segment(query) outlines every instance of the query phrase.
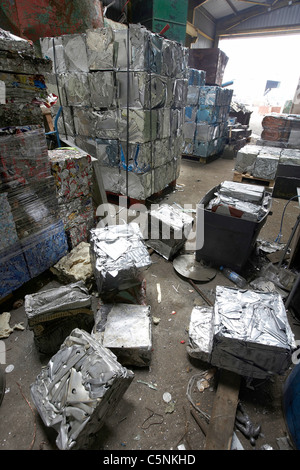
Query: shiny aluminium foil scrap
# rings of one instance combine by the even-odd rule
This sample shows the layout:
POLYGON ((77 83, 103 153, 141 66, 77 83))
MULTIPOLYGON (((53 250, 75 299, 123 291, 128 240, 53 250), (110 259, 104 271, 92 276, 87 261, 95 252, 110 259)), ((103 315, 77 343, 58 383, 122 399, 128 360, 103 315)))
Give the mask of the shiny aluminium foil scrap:
POLYGON ((189 339, 187 346, 187 351, 190 357, 193 357, 202 361, 209 363, 211 362, 211 358, 213 342, 213 330, 214 308, 212 307, 200 306, 198 305, 193 307, 190 318, 189 329, 188 335, 189 339))
POLYGON ((209 203, 206 208, 211 211, 222 215, 231 216, 246 220, 255 221, 257 222, 263 219, 268 213, 270 209, 271 199, 271 195, 266 194, 261 204, 256 204, 222 194, 216 192, 215 195, 216 197, 212 199, 209 203))
MULTIPOLYGON (((119 122, 117 110, 113 109, 103 109, 99 110, 89 107, 73 107, 74 119, 74 125, 76 134, 87 137, 109 139, 115 139, 119 138, 119 122)), ((124 128, 127 126, 124 123, 124 128)))
POLYGON ((252 145, 248 144, 238 151, 235 164, 235 170, 241 173, 251 173, 254 167, 257 156, 259 152, 262 147, 256 145, 252 145))
POLYGON ((274 180, 276 176, 279 160, 279 156, 270 154, 259 154, 256 159, 252 173, 253 176, 256 177, 269 180, 274 180))
POLYGON ((111 27, 107 26, 102 28, 92 29, 87 30, 86 35, 86 42, 87 56, 88 66, 90 71, 111 70, 115 67, 115 48, 114 44, 115 38, 115 33, 111 27))
POLYGON ((82 34, 66 34, 62 36, 62 41, 64 56, 64 60, 68 71, 75 72, 73 71, 87 72, 89 71, 88 62, 86 43, 86 34, 80 33, 82 34))
POLYGON ((261 203, 265 194, 265 190, 263 186, 248 184, 244 183, 240 183, 229 181, 225 181, 221 183, 219 190, 220 194, 236 198, 246 202, 255 203, 253 204, 261 203))
POLYGON ((116 356, 118 360, 122 365, 143 367, 149 365, 151 361, 152 345, 152 334, 151 329, 150 306, 119 303, 117 304, 107 304, 101 305, 95 317, 95 325, 93 329, 92 336, 99 340, 103 346, 111 350, 116 356))
POLYGON ((52 72, 57 74, 67 72, 67 68, 64 55, 64 49, 63 44, 61 36, 59 37, 50 37, 40 38, 40 44, 43 57, 50 59, 52 64, 52 72))
POLYGON ((167 87, 168 85, 166 77, 156 74, 150 74, 146 72, 138 71, 132 71, 128 74, 124 71, 122 72, 116 72, 116 82, 118 93, 118 106, 121 108, 125 108, 128 106, 134 108, 141 108, 148 109, 161 107, 165 106, 167 98, 167 87))
POLYGON ((120 29, 114 31, 115 49, 116 47, 117 53, 115 60, 115 65, 117 69, 123 71, 128 69, 128 61, 129 63, 129 70, 144 71, 160 74, 162 69, 162 56, 163 38, 157 34, 151 32, 143 26, 136 24, 130 24, 128 30, 120 29))
POLYGON ((101 429, 107 417, 112 414, 115 408, 130 385, 134 377, 133 372, 127 369, 118 362, 116 356, 108 349, 104 347, 88 333, 76 327, 65 340, 58 351, 50 360, 47 366, 42 369, 31 386, 31 393, 32 399, 45 425, 54 429, 57 433, 56 443, 59 450, 88 449, 92 446, 94 437, 101 429))
POLYGON ((65 95, 66 104, 69 106, 91 106, 91 96, 89 82, 89 74, 85 72, 67 72, 69 73, 60 74, 58 80, 59 86, 61 86, 65 95))
POLYGON ((281 297, 278 293, 262 292, 216 286, 216 299, 214 309, 214 337, 211 360, 213 365, 230 370, 245 376, 256 378, 265 378, 273 374, 281 375, 290 367, 293 349, 295 349, 295 340, 287 318, 286 311, 281 297))
POLYGON ((15 35, 10 32, 0 28, 0 50, 3 50, 19 52, 34 56, 35 50, 32 42, 26 39, 19 37, 15 35))
POLYGON ((91 106, 95 109, 108 108, 112 108, 116 106, 117 93, 118 83, 116 82, 115 73, 109 70, 107 71, 101 71, 89 72, 88 77, 91 106))
POLYGON ((151 259, 145 244, 138 224, 134 223, 115 225, 99 228, 92 229, 90 241, 91 249, 91 260, 97 287, 99 293, 115 290, 123 290, 135 285, 140 284, 142 274, 151 264, 151 259))

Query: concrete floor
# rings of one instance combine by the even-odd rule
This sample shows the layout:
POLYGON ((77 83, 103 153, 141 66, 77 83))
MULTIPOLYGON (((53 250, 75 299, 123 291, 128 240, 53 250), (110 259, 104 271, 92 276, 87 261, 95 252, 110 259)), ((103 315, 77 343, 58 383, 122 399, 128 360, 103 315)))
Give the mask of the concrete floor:
MULTIPOLYGON (((153 350, 150 368, 132 368, 135 378, 98 435, 93 448, 101 450, 174 450, 180 444, 193 451, 202 450, 205 444, 205 437, 191 414, 192 407, 187 397, 188 382, 197 374, 210 369, 210 365, 191 359, 186 352, 187 332, 191 311, 195 304, 206 305, 202 299, 187 281, 178 276, 170 263, 154 252, 152 256, 153 265, 146 272, 147 298, 153 316, 160 318, 160 322, 153 326, 153 350), (172 395, 172 410, 163 400, 165 391, 172 395), (161 286, 162 300, 158 303, 156 285, 158 281, 161 286)), ((29 387, 49 358, 39 354, 34 345, 32 332, 27 328, 23 331, 16 330, 5 340, 6 354, 6 367, 12 365, 14 370, 6 374, 6 392, 0 410, 0 450, 55 449, 56 432, 44 426, 32 402, 29 387)), ((278 451, 278 438, 287 437, 287 430, 281 404, 283 386, 286 376, 279 376, 266 381, 256 381, 249 383, 243 377, 239 397, 253 423, 261 425, 261 433, 254 446, 237 430, 237 435, 244 449, 255 450, 266 444, 278 451)), ((183 159, 177 189, 164 198, 164 202, 195 205, 208 190, 224 180, 232 180, 234 160, 219 159, 209 164, 205 165, 183 159)), ((11 311, 11 326, 20 322, 27 324, 23 306, 13 309, 12 302, 23 298, 26 293, 58 285, 57 279, 47 272, 15 293, 13 300, 0 306, 1 311, 11 311)), ((282 211, 286 201, 277 199, 273 203, 273 215, 269 216, 260 236, 267 241, 273 241, 278 233, 282 211)), ((216 390, 218 371, 216 371, 210 387, 201 392, 193 389, 193 399, 202 410, 210 415, 216 390)), ((299 203, 291 202, 286 213, 282 241, 286 242, 299 211, 299 203)), ((220 272, 213 280, 201 286, 202 291, 213 301, 216 285, 233 285, 220 272)), ((290 319, 297 340, 300 336, 299 321, 290 319)))

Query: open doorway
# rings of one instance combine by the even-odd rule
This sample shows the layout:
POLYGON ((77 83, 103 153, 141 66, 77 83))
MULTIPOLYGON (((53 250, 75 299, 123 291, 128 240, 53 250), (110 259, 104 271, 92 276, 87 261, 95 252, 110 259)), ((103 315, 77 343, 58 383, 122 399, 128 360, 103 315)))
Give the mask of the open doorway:
POLYGON ((234 81, 228 88, 234 89, 233 101, 244 104, 252 113, 250 122, 253 134, 261 135, 261 123, 264 115, 273 112, 290 112, 290 107, 298 84, 300 73, 299 51, 300 47, 300 33, 292 35, 284 35, 257 37, 231 38, 220 39, 219 47, 229 58, 224 74, 223 83, 234 81))

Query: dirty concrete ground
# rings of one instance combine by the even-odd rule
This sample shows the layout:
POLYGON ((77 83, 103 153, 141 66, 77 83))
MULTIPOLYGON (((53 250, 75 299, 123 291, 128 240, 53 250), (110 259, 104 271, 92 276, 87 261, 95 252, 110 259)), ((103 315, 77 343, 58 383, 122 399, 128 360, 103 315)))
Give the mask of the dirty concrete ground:
MULTIPOLYGON (((205 437, 191 413, 193 407, 187 396, 188 384, 198 374, 211 369, 210 365, 190 358, 187 353, 188 328, 191 311, 195 304, 205 305, 204 301, 185 279, 179 277, 173 268, 173 264, 154 252, 152 258, 153 263, 145 275, 147 283, 147 300, 151 308, 152 316, 160 318, 159 323, 152 326, 153 346, 151 365, 146 368, 132 368, 135 378, 97 436, 92 449, 110 451, 114 450, 129 451, 145 450, 152 451, 177 449, 179 444, 184 444, 185 448, 192 451, 204 450, 205 437), (164 392, 170 392, 172 399, 171 406, 163 401, 164 392), (158 302, 156 285, 159 281, 161 288, 161 303, 158 302)), ((22 321, 25 327, 24 331, 14 330, 12 334, 4 340, 6 351, 6 365, 1 367, 13 366, 13 370, 6 374, 6 391, 0 410, 0 450, 55 450, 56 432, 44 426, 33 404, 30 394, 30 386, 43 366, 47 364, 49 357, 38 354, 33 341, 33 333, 28 328, 23 306, 13 309, 12 305, 15 300, 24 299, 24 294, 59 285, 55 277, 48 271, 14 293, 13 298, 0 306, 1 311, 11 311, 11 326, 22 321)), ((286 438, 288 434, 282 408, 282 389, 286 376, 274 377, 270 380, 249 382, 243 377, 239 397, 253 423, 261 426, 261 433, 253 447, 239 430, 235 432, 245 450, 257 450, 266 444, 275 450, 279 449, 278 438, 286 438)), ((195 205, 208 190, 224 180, 232 180, 234 161, 220 158, 204 166, 195 161, 183 160, 177 189, 164 197, 163 202, 195 205)), ((218 381, 218 371, 214 371, 209 387, 200 393, 195 384, 191 389, 192 400, 201 410, 210 415, 218 381)), ((268 241, 273 241, 278 233, 282 211, 286 201, 278 199, 273 201, 272 213, 259 236, 268 241)), ((298 202, 291 202, 285 216, 282 241, 286 242, 299 212, 298 202)), ((213 280, 200 286, 207 297, 213 300, 216 285, 234 285, 219 272, 213 280)), ((299 320, 290 316, 290 323, 296 339, 300 339, 299 320)))

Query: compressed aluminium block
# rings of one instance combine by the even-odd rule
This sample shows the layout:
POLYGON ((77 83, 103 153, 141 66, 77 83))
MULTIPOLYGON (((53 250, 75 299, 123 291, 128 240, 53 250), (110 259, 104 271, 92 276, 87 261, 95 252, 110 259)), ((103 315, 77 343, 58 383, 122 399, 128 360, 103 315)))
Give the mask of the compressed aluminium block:
POLYGON ((183 247, 193 226, 193 217, 174 207, 163 203, 161 206, 153 208, 149 213, 148 217, 149 223, 147 245, 152 248, 168 260, 183 247))
POLYGON ((113 108, 116 104, 116 89, 115 76, 113 71, 96 71, 88 74, 89 87, 90 93, 90 101, 93 108, 97 109, 108 108, 113 108))
POLYGON ((70 72, 78 71, 83 72, 89 72, 88 64, 88 60, 86 46, 86 34, 67 34, 62 36, 62 42, 64 54, 64 58, 66 66, 66 69, 70 72))
POLYGON ((81 449, 90 449, 95 436, 101 429, 107 417, 112 413, 133 380, 134 376, 133 372, 124 367, 117 361, 116 357, 109 349, 105 348, 87 332, 75 328, 65 340, 58 352, 49 360, 47 367, 43 368, 30 388, 32 399, 45 425, 54 429, 57 433, 56 443, 59 450, 81 449))
POLYGON ((252 145, 247 145, 240 149, 237 154, 235 166, 235 170, 241 173, 251 173, 254 167, 256 159, 258 155, 261 148, 260 146, 252 145))
POLYGON ((211 358, 212 364, 218 367, 230 370, 242 375, 255 378, 266 378, 273 374, 282 375, 290 366, 292 353, 295 348, 294 336, 289 325, 284 305, 281 297, 278 293, 262 292, 217 286, 214 313, 214 339, 211 358))
POLYGON ((152 345, 150 306, 125 304, 123 303, 118 303, 114 305, 102 305, 98 311, 95 318, 95 326, 91 335, 100 341, 103 346, 109 349, 114 353, 121 364, 127 366, 137 366, 141 367, 149 365, 151 361, 152 345))
POLYGON ((142 274, 151 264, 151 260, 139 227, 135 222, 130 224, 114 225, 101 228, 92 229, 90 242, 91 248, 91 260, 97 287, 99 293, 116 290, 117 291, 122 290, 140 283, 142 274))
POLYGON ((189 329, 188 335, 189 339, 187 349, 189 356, 200 360, 209 363, 211 362, 212 349, 213 345, 214 325, 214 307, 195 306, 192 310, 190 318, 189 329))
POLYGON ((114 32, 111 27, 107 26, 102 28, 94 29, 87 30, 86 35, 86 41, 87 55, 88 67, 90 71, 105 70, 113 70, 115 63, 115 56, 114 41, 115 37, 114 32))
POLYGON ((268 180, 274 180, 276 175, 279 160, 279 156, 273 155, 263 154, 259 154, 256 159, 252 173, 253 176, 256 177, 268 180))

